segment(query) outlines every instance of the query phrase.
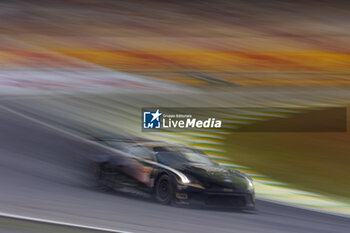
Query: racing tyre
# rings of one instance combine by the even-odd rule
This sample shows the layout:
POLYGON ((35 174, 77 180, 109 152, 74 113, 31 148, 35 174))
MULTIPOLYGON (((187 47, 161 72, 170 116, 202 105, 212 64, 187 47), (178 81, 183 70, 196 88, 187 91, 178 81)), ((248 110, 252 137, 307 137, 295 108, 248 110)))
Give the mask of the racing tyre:
POLYGON ((93 163, 92 167, 93 171, 93 176, 98 180, 100 179, 102 175, 102 171, 101 166, 99 163, 93 163))
POLYGON ((173 187, 171 183, 170 177, 168 175, 164 174, 165 175, 161 175, 159 179, 157 181, 155 187, 155 193, 154 193, 156 201, 164 205, 171 204, 173 199, 173 187))
POLYGON ((111 189, 107 186, 105 181, 103 177, 103 164, 98 163, 94 163, 92 167, 93 171, 93 175, 95 179, 96 187, 98 190, 106 192, 111 191, 111 189))

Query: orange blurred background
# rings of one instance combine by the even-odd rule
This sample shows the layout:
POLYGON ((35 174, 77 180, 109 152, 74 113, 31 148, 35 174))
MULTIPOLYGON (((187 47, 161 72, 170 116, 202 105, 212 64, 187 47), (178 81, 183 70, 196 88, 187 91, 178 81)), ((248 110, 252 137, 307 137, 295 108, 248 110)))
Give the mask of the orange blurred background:
POLYGON ((105 68, 139 74, 194 86, 234 85, 251 86, 345 86, 350 84, 350 73, 349 32, 350 10, 346 1, 187 1, 122 1, 32 1, 1 2, 0 11, 0 69, 94 69, 105 68))

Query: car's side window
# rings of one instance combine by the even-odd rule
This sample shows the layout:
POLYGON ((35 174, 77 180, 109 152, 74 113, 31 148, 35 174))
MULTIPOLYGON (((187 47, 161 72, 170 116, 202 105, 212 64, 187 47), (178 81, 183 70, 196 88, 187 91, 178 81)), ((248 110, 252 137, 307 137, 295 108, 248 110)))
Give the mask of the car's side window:
POLYGON ((148 149, 144 147, 140 146, 134 146, 129 149, 129 153, 130 153, 138 157, 147 159, 151 160, 155 160, 155 157, 153 153, 148 149))

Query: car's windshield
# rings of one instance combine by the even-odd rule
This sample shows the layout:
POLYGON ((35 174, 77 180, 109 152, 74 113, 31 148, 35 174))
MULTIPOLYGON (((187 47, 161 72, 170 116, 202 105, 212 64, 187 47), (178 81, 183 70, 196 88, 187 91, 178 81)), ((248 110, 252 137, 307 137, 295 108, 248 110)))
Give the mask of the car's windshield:
POLYGON ((154 148, 154 149, 157 153, 157 158, 158 162, 167 165, 182 163, 190 162, 195 163, 199 163, 203 164, 212 165, 214 164, 206 155, 194 149, 183 147, 160 147, 158 148, 154 148))

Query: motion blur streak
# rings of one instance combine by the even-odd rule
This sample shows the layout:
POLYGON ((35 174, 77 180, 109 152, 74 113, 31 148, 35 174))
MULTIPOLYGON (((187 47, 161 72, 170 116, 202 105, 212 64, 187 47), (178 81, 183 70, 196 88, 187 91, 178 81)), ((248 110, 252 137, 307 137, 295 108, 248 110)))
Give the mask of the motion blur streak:
MULTIPOLYGON (((190 1, 156 0, 141 1, 95 0, 15 0, 2 0, 0 4, 0 104, 6 108, 0 108, 0 212, 28 217, 133 232, 270 232, 299 232, 304 233, 321 232, 349 232, 349 219, 325 213, 349 214, 350 175, 349 168, 350 133, 274 134, 234 134, 231 129, 239 125, 248 125, 263 121, 274 124, 273 118, 287 118, 289 113, 302 109, 328 106, 345 107, 350 105, 350 29, 350 2, 338 0, 311 1, 245 0, 190 1), (94 133, 105 131, 120 134, 130 134, 187 144, 202 150, 221 165, 249 173, 256 184, 256 196, 278 201, 326 212, 310 211, 258 200, 255 211, 224 211, 216 209, 178 208, 156 204, 151 201, 99 190, 91 174, 89 157, 106 153, 101 147, 55 132, 52 127, 68 129, 75 134, 85 130, 94 133), (216 132, 176 133, 143 133, 141 129, 140 108, 159 107, 277 107, 276 113, 248 111, 230 117, 231 125, 216 132), (17 115, 7 109, 14 109, 23 115, 17 115), (28 116, 36 120, 32 121, 22 116, 28 116)), ((49 225, 0 217, 0 231, 5 233, 74 231, 66 228, 57 229, 49 225)))

